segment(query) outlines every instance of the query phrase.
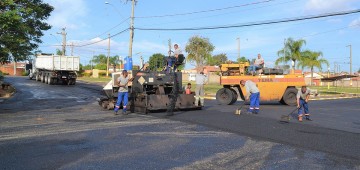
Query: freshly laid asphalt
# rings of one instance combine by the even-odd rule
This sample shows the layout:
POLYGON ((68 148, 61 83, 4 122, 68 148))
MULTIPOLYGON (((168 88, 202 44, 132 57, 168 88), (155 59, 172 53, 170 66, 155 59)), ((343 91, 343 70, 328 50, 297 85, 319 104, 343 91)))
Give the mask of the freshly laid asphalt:
MULTIPOLYGON (((310 106, 313 121, 298 122, 294 114, 289 123, 284 123, 280 121, 281 115, 285 115, 291 112, 295 108, 287 106, 282 106, 272 103, 261 106, 261 113, 257 115, 252 115, 242 114, 239 116, 234 114, 235 110, 238 106, 227 106, 217 105, 215 101, 208 100, 205 105, 208 105, 203 112, 190 111, 186 112, 180 112, 169 119, 203 125, 263 140, 272 141, 314 150, 327 152, 344 157, 360 160, 360 149, 359 145, 360 137, 360 108, 356 106, 360 105, 360 98, 335 100, 323 101, 311 101, 310 106)), ((243 114, 246 109, 242 109, 243 114)))
POLYGON ((206 100, 204 110, 182 111, 176 112, 174 116, 168 117, 162 112, 145 115, 140 113, 114 116, 111 111, 102 109, 97 103, 95 99, 100 96, 102 87, 96 84, 79 82, 74 86, 48 85, 21 77, 10 77, 9 80, 19 89, 13 98, 0 102, 0 169, 360 169, 359 145, 360 137, 360 98, 329 100, 313 100, 309 102, 313 121, 298 122, 293 114, 289 123, 280 123, 280 117, 291 112, 295 107, 281 105, 277 102, 261 103, 261 112, 257 115, 249 115, 243 114, 248 106, 244 105, 241 116, 233 114, 242 102, 239 101, 233 105, 220 105, 214 100, 206 100))

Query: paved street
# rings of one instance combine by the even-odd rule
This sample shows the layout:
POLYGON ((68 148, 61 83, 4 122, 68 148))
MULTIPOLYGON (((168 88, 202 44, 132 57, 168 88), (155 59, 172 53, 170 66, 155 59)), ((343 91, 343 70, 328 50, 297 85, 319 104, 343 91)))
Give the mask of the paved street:
POLYGON ((25 77, 6 77, 7 81, 12 83, 17 89, 16 95, 0 104, 0 169, 360 169, 360 149, 359 145, 360 137, 360 98, 311 101, 310 106, 314 121, 300 123, 293 119, 287 125, 279 122, 280 116, 288 113, 295 108, 274 103, 265 103, 261 105, 261 113, 257 115, 234 115, 235 109, 239 106, 240 102, 235 105, 227 106, 218 105, 215 100, 206 100, 204 109, 200 111, 179 111, 172 117, 164 117, 165 113, 135 114, 114 116, 111 111, 103 110, 95 100, 102 95, 101 86, 94 84, 78 83, 74 86, 49 85, 30 80, 25 77))

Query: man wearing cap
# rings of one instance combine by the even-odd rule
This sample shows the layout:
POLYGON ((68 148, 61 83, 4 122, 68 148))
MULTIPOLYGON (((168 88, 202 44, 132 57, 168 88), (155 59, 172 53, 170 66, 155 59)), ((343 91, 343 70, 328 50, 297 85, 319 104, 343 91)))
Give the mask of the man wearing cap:
POLYGON ((199 98, 200 100, 200 105, 203 106, 204 106, 204 96, 205 94, 204 89, 204 85, 206 84, 207 80, 206 74, 205 76, 203 72, 200 72, 200 74, 196 74, 195 81, 196 81, 196 85, 195 94, 196 94, 195 99, 195 106, 198 106, 199 98))

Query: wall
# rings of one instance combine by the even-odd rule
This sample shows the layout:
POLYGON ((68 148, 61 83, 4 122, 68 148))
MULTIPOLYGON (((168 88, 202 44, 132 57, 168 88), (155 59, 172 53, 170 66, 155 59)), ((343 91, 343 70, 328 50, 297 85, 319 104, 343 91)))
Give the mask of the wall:
MULTIPOLYGON (((13 74, 14 76, 14 68, 13 64, 9 65, 0 65, 0 71, 4 72, 2 73, 7 73, 12 76, 13 74)), ((22 76, 22 73, 26 70, 23 68, 16 68, 16 76, 22 76)))

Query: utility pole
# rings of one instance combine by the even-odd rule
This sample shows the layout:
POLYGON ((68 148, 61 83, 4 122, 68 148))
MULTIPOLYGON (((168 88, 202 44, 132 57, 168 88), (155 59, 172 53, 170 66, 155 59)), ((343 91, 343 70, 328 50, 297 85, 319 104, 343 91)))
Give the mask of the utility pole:
POLYGON ((73 56, 74 45, 72 41, 71 46, 71 56, 73 56))
POLYGON ((109 64, 110 50, 110 34, 108 34, 108 49, 107 62, 107 66, 106 75, 108 78, 109 74, 109 64))
MULTIPOLYGON (((350 47, 350 75, 352 75, 352 48, 351 44, 346 47, 350 47)), ((352 86, 352 80, 350 76, 350 86, 352 86)))
POLYGON ((66 36, 67 34, 65 30, 67 28, 62 28, 62 32, 59 33, 59 32, 56 34, 61 34, 62 36, 62 55, 65 56, 66 54, 66 36))
POLYGON ((130 21, 130 33, 129 48, 128 57, 132 57, 132 48, 134 33, 134 14, 135 0, 132 0, 132 7, 130 21))
POLYGON ((238 42, 238 59, 242 58, 241 57, 240 52, 240 38, 239 37, 237 38, 238 42))
POLYGON ((284 38, 284 46, 283 50, 284 56, 283 55, 284 59, 283 57, 284 62, 284 66, 286 64, 285 59, 286 56, 285 51, 286 42, 286 38, 284 38))

